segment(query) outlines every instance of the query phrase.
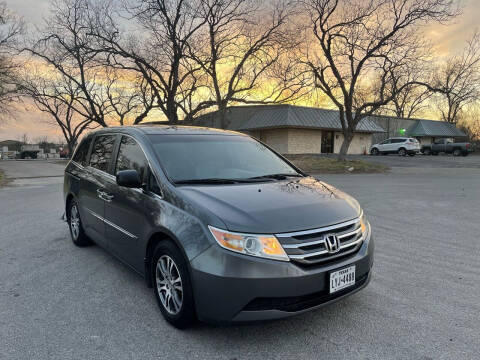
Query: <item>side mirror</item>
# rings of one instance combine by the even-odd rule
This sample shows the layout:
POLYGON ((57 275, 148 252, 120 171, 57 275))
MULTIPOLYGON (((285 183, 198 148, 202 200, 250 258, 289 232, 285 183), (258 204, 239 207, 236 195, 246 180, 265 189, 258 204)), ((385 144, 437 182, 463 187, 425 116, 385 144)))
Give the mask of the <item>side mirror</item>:
POLYGON ((142 181, 141 181, 139 173, 135 170, 121 170, 123 171, 119 171, 116 175, 116 183, 120 186, 131 188, 141 188, 142 186, 142 181))

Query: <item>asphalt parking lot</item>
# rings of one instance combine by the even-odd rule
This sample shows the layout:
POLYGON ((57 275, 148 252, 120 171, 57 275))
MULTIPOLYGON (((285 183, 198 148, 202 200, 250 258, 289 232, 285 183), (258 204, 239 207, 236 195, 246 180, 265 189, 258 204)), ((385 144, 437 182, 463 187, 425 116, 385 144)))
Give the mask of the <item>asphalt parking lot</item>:
POLYGON ((0 189, 0 359, 332 359, 478 359, 480 351, 480 217, 480 155, 464 158, 442 157, 406 157, 367 157, 376 161, 387 161, 393 170, 386 174, 352 175, 325 175, 320 178, 353 195, 360 201, 372 225, 376 243, 374 273, 370 285, 359 293, 322 309, 285 320, 238 326, 221 327, 199 324, 184 332, 172 328, 162 319, 151 290, 144 285, 143 279, 98 247, 76 248, 70 241, 67 226, 62 220, 62 165, 43 162, 0 162, 0 167, 10 179, 6 187, 0 189))

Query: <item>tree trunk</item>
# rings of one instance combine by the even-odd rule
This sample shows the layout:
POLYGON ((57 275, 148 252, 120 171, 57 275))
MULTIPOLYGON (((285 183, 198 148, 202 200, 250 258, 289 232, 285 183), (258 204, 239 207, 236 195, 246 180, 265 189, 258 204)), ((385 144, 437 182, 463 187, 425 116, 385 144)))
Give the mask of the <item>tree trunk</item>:
POLYGON ((227 109, 225 105, 221 104, 220 106, 219 104, 219 109, 220 121, 220 125, 222 129, 227 129, 229 122, 226 115, 227 111, 227 109))
POLYGON ((67 139, 66 138, 67 143, 67 147, 68 147, 69 154, 68 154, 70 158, 73 156, 73 153, 75 149, 75 140, 67 139))
POLYGON ((344 132, 344 139, 337 158, 338 161, 345 161, 348 150, 354 135, 353 133, 347 130, 347 131, 344 132))

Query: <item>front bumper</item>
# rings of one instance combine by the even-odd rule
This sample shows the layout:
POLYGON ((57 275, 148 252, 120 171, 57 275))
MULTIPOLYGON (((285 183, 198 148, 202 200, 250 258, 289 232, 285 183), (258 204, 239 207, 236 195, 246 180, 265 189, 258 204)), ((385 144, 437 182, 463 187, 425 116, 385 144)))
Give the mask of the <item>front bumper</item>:
POLYGON ((365 287, 370 280, 373 261, 374 243, 370 233, 364 241, 358 252, 351 256, 322 266, 302 267, 290 262, 283 262, 252 257, 234 253, 214 245, 191 261, 191 271, 197 314, 200 320, 209 322, 220 323, 238 322, 276 319, 294 315, 318 308, 352 294, 365 287), (356 264, 356 278, 355 285, 331 295, 329 293, 329 272, 336 270, 351 264, 356 264))

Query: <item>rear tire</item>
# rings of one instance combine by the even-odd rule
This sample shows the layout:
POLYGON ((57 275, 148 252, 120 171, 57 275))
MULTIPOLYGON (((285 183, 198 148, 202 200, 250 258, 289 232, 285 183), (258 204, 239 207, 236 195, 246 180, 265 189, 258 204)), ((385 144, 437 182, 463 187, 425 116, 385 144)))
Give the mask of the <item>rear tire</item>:
POLYGON ((404 148, 400 148, 398 151, 398 155, 401 156, 406 156, 407 154, 406 149, 404 148))
POLYGON ((85 234, 80 216, 79 207, 77 201, 74 199, 72 199, 69 204, 67 214, 67 220, 69 227, 72 241, 75 245, 79 247, 83 247, 88 246, 92 244, 91 240, 85 234))
POLYGON ((173 326, 180 329, 186 328, 194 322, 196 318, 192 287, 186 260, 181 252, 175 244, 167 240, 159 243, 155 249, 151 264, 151 273, 154 293, 159 307, 165 319, 173 326))
POLYGON ((460 156, 462 153, 460 149, 455 149, 453 152, 453 156, 460 156))

